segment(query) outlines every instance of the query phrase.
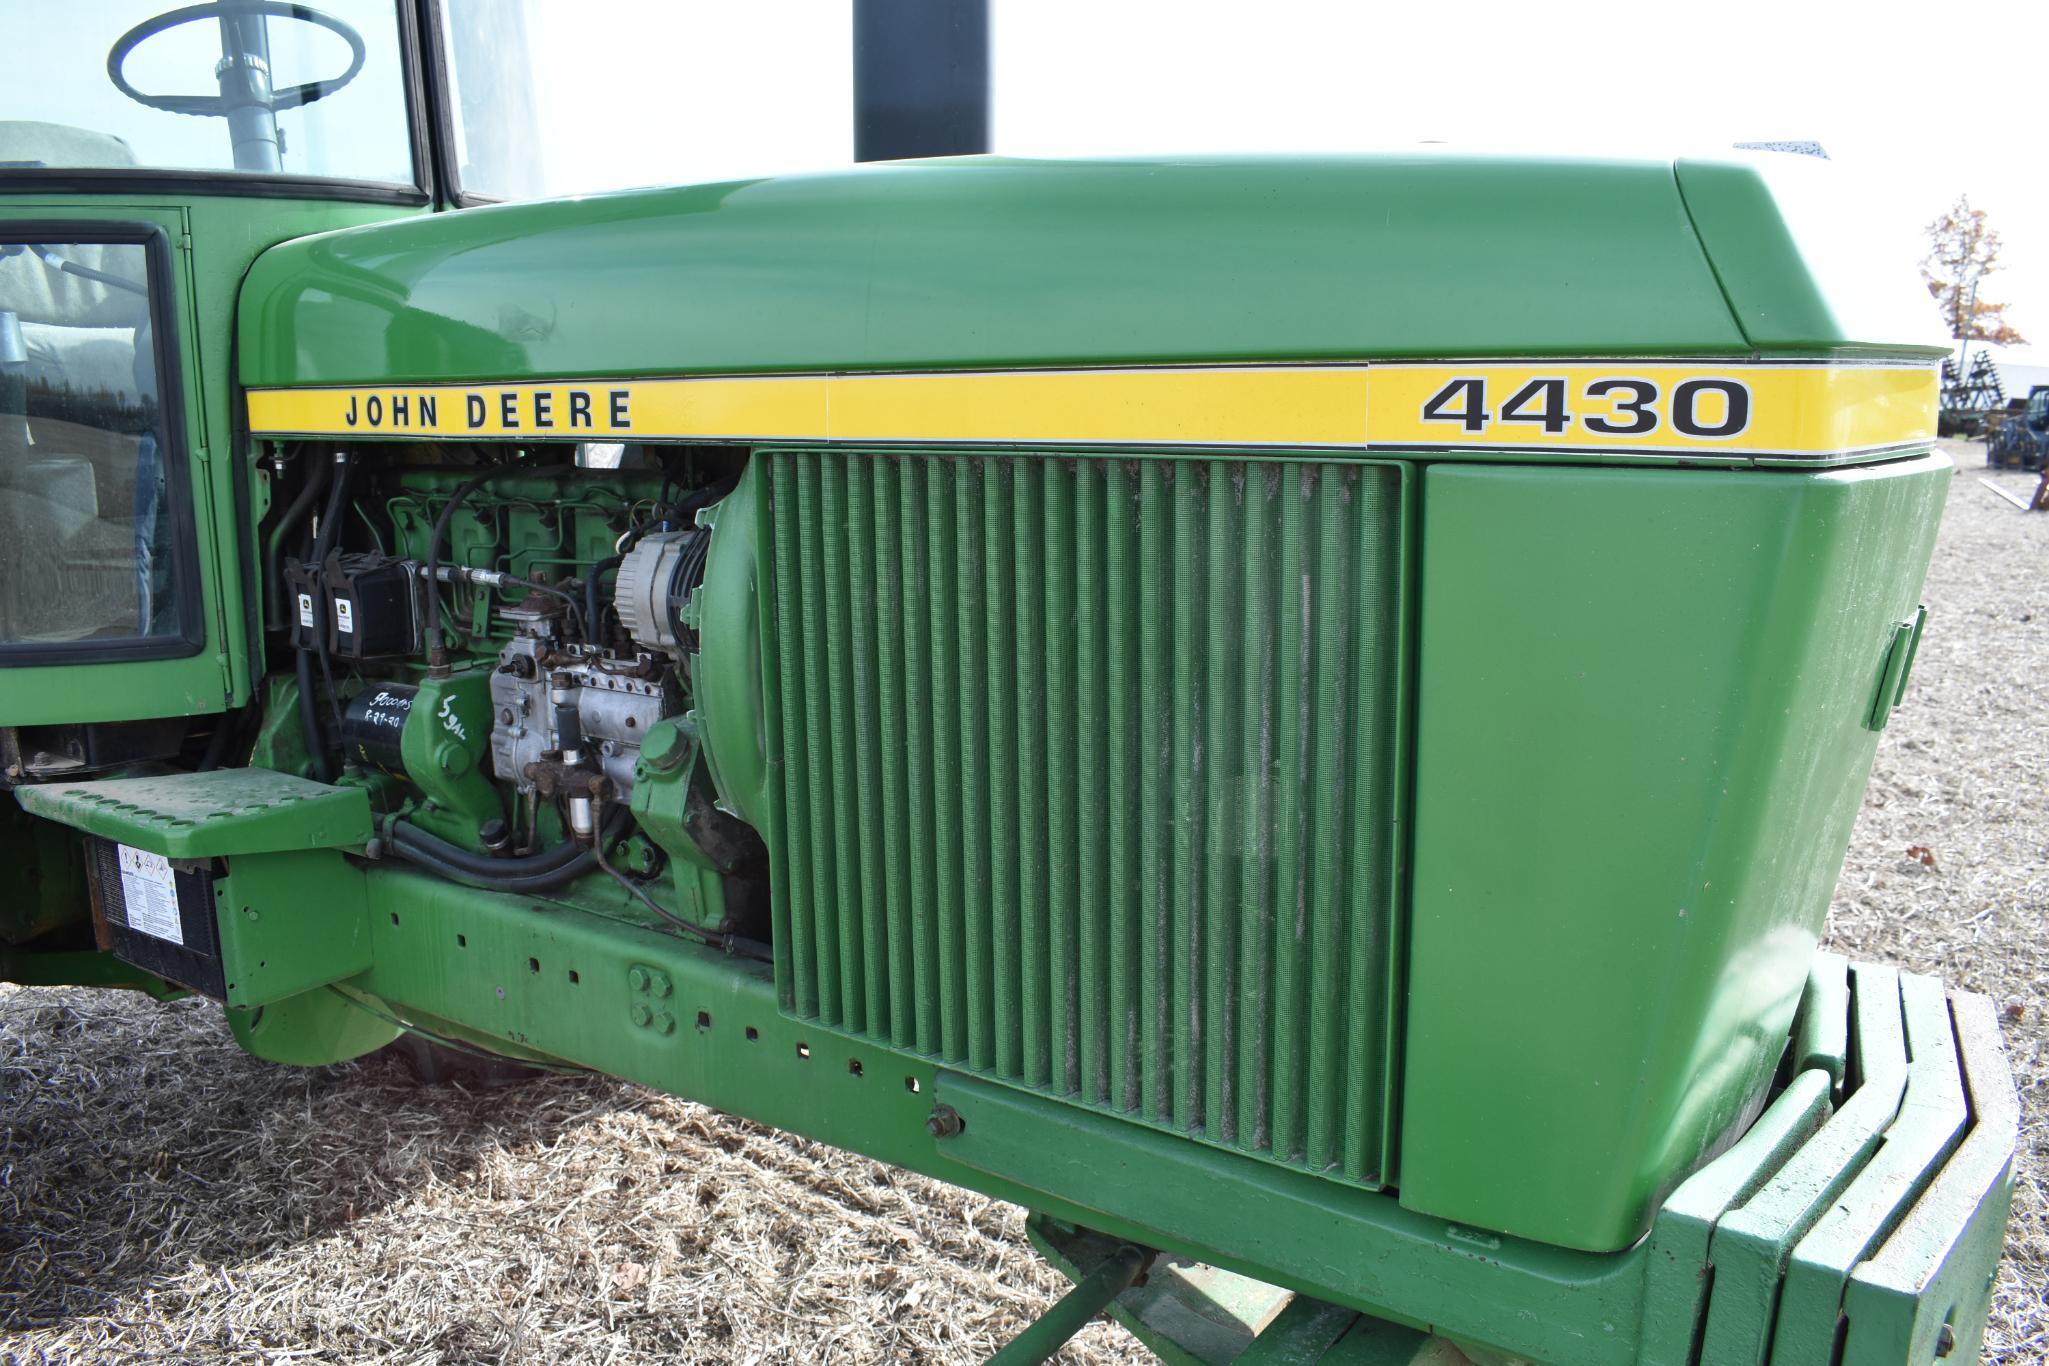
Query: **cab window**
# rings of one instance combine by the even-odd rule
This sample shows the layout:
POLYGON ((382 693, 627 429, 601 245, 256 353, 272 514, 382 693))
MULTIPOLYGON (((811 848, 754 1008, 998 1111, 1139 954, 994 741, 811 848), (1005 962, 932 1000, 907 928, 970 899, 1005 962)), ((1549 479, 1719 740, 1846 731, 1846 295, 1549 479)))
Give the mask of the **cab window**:
POLYGON ((71 172, 205 175, 210 191, 231 193, 234 176, 288 176, 411 187, 418 181, 400 11, 392 0, 322 0, 318 7, 280 4, 176 7, 167 0, 67 0, 9 20, 0 89, 0 176, 32 178, 71 172))
POLYGON ((196 645, 190 518, 168 379, 169 338, 164 335, 164 243, 154 228, 114 234, 29 235, 0 232, 0 655, 157 656, 190 652, 196 645))

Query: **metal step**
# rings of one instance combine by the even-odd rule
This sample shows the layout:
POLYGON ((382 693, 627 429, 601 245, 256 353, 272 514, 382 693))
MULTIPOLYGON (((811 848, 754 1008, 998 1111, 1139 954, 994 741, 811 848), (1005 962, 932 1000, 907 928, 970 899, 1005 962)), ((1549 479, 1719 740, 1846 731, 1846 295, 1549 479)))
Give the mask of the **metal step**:
POLYGON ((29 813, 171 859, 193 859, 362 845, 372 837, 368 794, 360 788, 337 787, 262 768, 240 768, 72 783, 52 783, 16 788, 15 797, 29 813))

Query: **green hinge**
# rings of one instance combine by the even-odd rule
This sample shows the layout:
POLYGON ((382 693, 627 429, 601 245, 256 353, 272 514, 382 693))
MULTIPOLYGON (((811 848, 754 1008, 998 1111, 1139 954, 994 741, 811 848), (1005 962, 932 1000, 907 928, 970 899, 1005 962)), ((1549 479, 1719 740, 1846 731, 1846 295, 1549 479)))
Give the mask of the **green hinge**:
POLYGON ((1888 723, 1892 712, 1900 706, 1927 618, 1927 607, 1918 606, 1913 621, 1896 623, 1893 627, 1877 690, 1865 725, 1873 731, 1882 731, 1888 723))

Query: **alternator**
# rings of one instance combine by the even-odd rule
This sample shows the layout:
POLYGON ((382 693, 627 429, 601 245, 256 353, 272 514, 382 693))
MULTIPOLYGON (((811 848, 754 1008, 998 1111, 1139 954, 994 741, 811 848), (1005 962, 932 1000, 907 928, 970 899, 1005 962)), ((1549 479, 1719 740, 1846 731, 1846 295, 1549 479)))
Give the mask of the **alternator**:
POLYGON ((696 647, 696 634, 681 621, 683 607, 703 578, 711 534, 709 527, 647 535, 624 554, 617 574, 615 604, 621 622, 632 639, 645 650, 677 656, 696 647))

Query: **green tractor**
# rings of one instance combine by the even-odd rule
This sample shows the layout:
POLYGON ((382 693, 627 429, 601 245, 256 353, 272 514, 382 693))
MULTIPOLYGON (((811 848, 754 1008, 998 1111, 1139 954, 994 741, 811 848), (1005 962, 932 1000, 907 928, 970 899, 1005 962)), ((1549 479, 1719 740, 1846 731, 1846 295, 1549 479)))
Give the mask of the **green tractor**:
MULTIPOLYGON (((5 977, 209 995, 252 1055, 322 1065, 412 1038, 622 1076, 1026 1206, 1036 1242, 1079 1286, 1009 1354, 1035 1360, 1104 1307, 1169 1361, 1920 1366, 1977 1357, 2011 1192, 2017 1104, 1990 1004, 1930 979, 1815 952, 1876 745, 1907 684, 1950 463, 1933 449, 1941 349, 1919 345, 1911 280, 1897 328, 1812 265, 1857 228, 1814 223, 1758 164, 1395 156, 1042 162, 970 157, 478 208, 456 175, 489 139, 444 69, 463 6, 220 0, 159 15, 106 0, 19 34, 12 59, 47 112, 0 125, 0 828, 15 880, 0 912, 5 977), (219 35, 190 95, 145 88, 151 44, 219 35), (273 85, 308 26, 325 30, 341 74, 273 85)), ((873 59, 870 152, 945 150, 980 136, 955 63, 873 59)), ((470 65, 463 90, 520 90, 532 73, 470 65)))

